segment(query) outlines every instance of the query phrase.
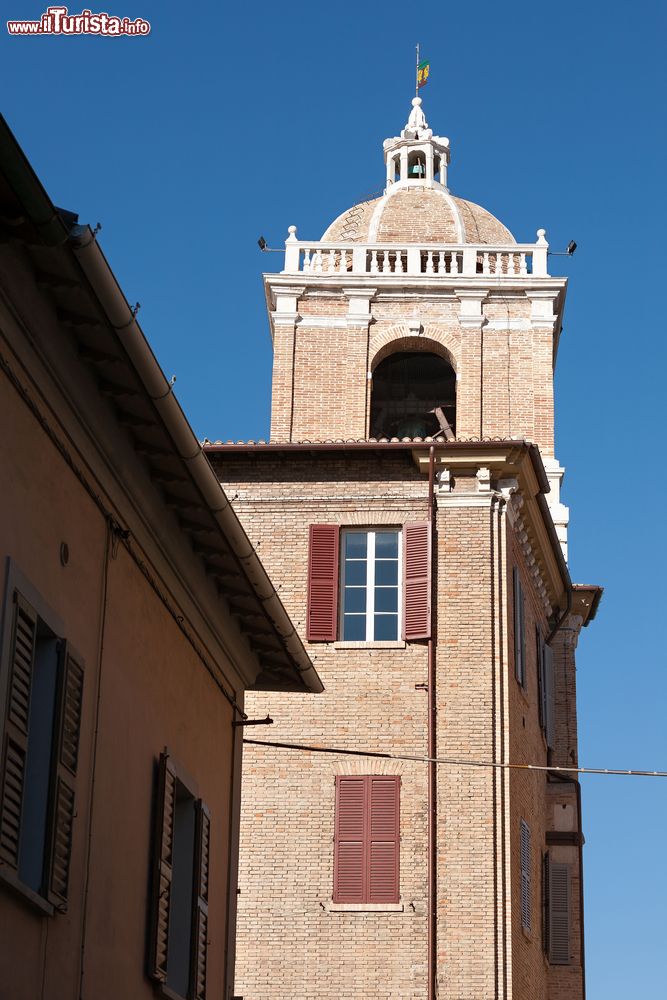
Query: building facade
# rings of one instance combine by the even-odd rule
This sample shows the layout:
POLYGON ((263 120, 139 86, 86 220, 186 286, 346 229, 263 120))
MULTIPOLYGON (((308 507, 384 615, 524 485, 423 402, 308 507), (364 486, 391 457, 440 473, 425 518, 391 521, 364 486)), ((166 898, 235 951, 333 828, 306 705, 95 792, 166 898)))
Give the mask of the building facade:
POLYGON ((567 567, 567 512, 559 497, 563 471, 554 453, 553 375, 566 293, 566 279, 549 275, 546 233, 522 245, 486 210, 449 193, 449 140, 433 135, 416 97, 405 128, 384 143, 385 194, 342 213, 318 241, 301 241, 290 226, 282 272, 264 275, 274 352, 271 441, 211 445, 206 450, 251 540, 256 543, 326 687, 322 697, 297 704, 278 694, 251 694, 252 713, 274 717, 272 730, 247 747, 241 830, 236 996, 248 1000, 566 1000, 584 997, 581 804, 576 773, 559 770, 577 765, 575 646, 597 607, 600 588, 572 584, 567 567))
POLYGON ((102 1000, 106 998, 224 998, 232 992, 241 750, 246 688, 312 693, 322 688, 305 650, 170 389, 90 229, 54 206, 0 117, 0 397, 2 490, 0 504, 0 997, 15 1000, 102 1000))

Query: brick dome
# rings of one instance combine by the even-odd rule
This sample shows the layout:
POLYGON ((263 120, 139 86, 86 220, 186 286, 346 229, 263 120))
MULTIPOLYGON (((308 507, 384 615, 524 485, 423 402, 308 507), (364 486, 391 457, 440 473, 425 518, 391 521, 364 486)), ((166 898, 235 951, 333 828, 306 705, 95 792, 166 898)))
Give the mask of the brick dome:
POLYGON ((333 242, 389 243, 394 241, 423 243, 515 244, 516 240, 507 228, 484 208, 471 202, 453 196, 442 188, 429 188, 416 186, 395 187, 381 197, 353 206, 333 221, 322 236, 322 241, 333 242))

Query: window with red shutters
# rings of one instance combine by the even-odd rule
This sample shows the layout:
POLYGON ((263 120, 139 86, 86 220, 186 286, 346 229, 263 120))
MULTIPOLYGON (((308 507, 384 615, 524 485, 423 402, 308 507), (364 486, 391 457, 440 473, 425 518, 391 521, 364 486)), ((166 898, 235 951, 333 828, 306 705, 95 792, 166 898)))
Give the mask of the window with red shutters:
POLYGON ((308 641, 334 641, 337 637, 337 607, 339 566, 339 526, 328 524, 314 524, 310 526, 308 576, 307 632, 306 637, 308 641))
POLYGON ((350 775, 336 777, 334 880, 333 901, 339 903, 399 903, 399 801, 400 777, 393 775, 374 775, 366 776, 350 775))
POLYGON ((332 524, 310 525, 307 592, 306 639, 312 642, 396 640, 400 636, 407 641, 429 638, 431 634, 432 543, 430 522, 411 522, 404 526, 402 553, 400 543, 400 529, 344 529, 332 524), (402 566, 403 582, 402 595, 398 584, 402 566))

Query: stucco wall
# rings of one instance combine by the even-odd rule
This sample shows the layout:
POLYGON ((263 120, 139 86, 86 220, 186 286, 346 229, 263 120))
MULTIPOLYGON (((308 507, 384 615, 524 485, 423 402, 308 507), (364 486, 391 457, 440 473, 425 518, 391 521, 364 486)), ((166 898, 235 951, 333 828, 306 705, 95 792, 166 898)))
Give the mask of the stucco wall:
MULTIPOLYGON (((211 810, 212 834, 209 970, 210 996, 222 995, 225 956, 232 734, 232 711, 186 638, 121 542, 110 554, 105 592, 104 575, 107 526, 104 517, 5 376, 0 373, 0 463, 7 488, 0 491, 0 549, 3 607, 6 560, 9 556, 63 623, 65 633, 85 662, 84 697, 68 907, 67 913, 44 917, 25 900, 0 883, 0 923, 3 928, 3 946, 0 950, 0 992, 13 1000, 78 1000, 82 943, 85 949, 82 998, 153 997, 153 988, 144 975, 154 766, 164 746, 192 777, 192 791, 202 796, 211 810), (69 545, 69 563, 61 566, 60 543, 69 545)), ((158 580, 163 593, 169 594, 170 580, 158 580)), ((81 466, 86 478, 95 484, 93 470, 81 466)), ((60 431, 56 415, 49 414, 50 425, 60 431)))

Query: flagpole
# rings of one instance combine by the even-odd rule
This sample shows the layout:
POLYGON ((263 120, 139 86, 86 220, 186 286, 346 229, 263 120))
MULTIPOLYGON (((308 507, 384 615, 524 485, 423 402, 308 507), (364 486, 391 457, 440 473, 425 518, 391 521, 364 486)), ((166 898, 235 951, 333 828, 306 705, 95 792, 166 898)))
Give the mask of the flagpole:
POLYGON ((419 83, 419 50, 420 48, 419 43, 416 46, 416 64, 415 87, 415 97, 419 96, 418 95, 419 83))

